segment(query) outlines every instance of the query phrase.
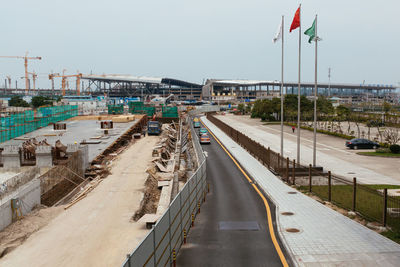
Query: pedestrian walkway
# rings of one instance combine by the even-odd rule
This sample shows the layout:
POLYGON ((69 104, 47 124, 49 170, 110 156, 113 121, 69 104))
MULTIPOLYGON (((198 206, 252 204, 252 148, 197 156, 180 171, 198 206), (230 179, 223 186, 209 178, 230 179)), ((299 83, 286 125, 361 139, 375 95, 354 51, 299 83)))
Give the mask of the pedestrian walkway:
MULTIPOLYGON (((329 170, 336 175, 346 178, 351 181, 353 177, 357 177, 357 181, 366 184, 383 184, 400 185, 400 181, 391 177, 382 174, 365 167, 361 166, 353 161, 345 160, 338 157, 331 151, 336 148, 334 148, 318 142, 317 147, 318 159, 317 164, 323 166, 325 170, 329 170)), ((280 152, 280 131, 273 133, 266 131, 266 126, 256 126, 246 124, 238 120, 233 115, 217 116, 216 117, 242 133, 266 147, 270 147, 274 152, 280 152)), ((312 161, 313 153, 312 140, 308 140, 302 137, 301 146, 301 164, 308 166, 312 161)), ((293 139, 289 138, 289 135, 285 134, 284 154, 291 159, 296 159, 297 151, 297 142, 295 138, 293 139)), ((296 127, 295 134, 299 131, 296 127)))
POLYGON ((207 119, 202 117, 203 122, 252 177, 276 205, 276 219, 278 232, 283 243, 295 262, 300 266, 400 266, 400 245, 388 239, 299 192, 284 183, 264 166, 207 119), (286 212, 290 212, 294 215, 282 215, 286 212))

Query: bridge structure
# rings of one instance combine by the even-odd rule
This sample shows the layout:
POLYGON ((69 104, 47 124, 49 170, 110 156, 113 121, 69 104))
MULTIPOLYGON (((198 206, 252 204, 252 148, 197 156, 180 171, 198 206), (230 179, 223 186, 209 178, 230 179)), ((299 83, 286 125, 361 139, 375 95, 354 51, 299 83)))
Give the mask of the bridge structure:
POLYGON ((160 95, 165 96, 173 94, 175 98, 180 100, 197 99, 197 100, 201 99, 202 85, 171 78, 138 77, 133 76, 111 75, 83 75, 82 79, 88 81, 88 85, 85 89, 93 95, 106 95, 110 97, 121 97, 125 96, 136 97, 142 97, 146 95, 160 95))
MULTIPOLYGON (((202 85, 177 79, 169 78, 141 77, 126 75, 82 75, 81 95, 83 95, 117 97, 144 97, 150 95, 158 95, 165 96, 173 94, 175 99, 180 100, 197 100, 201 99, 202 89, 202 85)), ((51 96, 62 96, 62 89, 38 89, 34 90, 30 89, 28 95, 34 96, 36 95, 51 96)), ((0 97, 11 97, 15 95, 26 95, 25 89, 11 88, 0 88, 0 97)), ((77 95, 77 89, 65 89, 65 95, 77 95)))

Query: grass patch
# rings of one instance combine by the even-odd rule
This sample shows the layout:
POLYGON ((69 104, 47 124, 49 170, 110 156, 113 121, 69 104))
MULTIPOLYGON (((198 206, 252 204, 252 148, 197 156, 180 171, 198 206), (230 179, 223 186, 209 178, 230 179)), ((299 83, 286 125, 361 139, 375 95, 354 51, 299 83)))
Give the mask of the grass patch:
POLYGON ((386 237, 397 243, 400 243, 400 232, 386 231, 387 232, 382 232, 381 234, 386 237))
POLYGON ((262 124, 264 125, 280 125, 280 122, 266 122, 264 123, 262 124))
MULTIPOLYGON (((320 133, 337 137, 342 138, 348 140, 355 138, 355 136, 351 135, 342 134, 342 133, 333 132, 326 130, 320 129, 315 130, 319 133, 320 133)), ((310 130, 308 131, 312 131, 314 130, 313 127, 303 126, 301 126, 301 129, 310 130)), ((286 123, 286 125, 291 126, 296 126, 297 128, 297 124, 293 123, 286 123)))
POLYGON ((400 154, 397 154, 389 152, 380 152, 374 151, 372 152, 357 152, 358 155, 371 156, 381 157, 385 157, 400 158, 400 154))
MULTIPOLYGON (((362 186, 357 186, 356 193, 356 211, 368 220, 373 221, 382 222, 383 218, 383 210, 384 208, 383 197, 377 192, 372 191, 385 188, 396 189, 400 186, 392 185, 364 185, 362 186)), ((352 210, 353 200, 353 185, 332 185, 331 190, 332 202, 339 207, 349 210, 352 210)), ((312 193, 325 200, 328 200, 328 185, 314 185, 312 188, 312 193)), ((387 217, 387 225, 396 232, 400 233, 400 217, 392 217, 388 212, 387 217)), ((400 208, 400 197, 390 197, 387 204, 388 208, 400 208)), ((308 186, 299 186, 299 190, 308 192, 308 186)))
POLYGON ((364 185, 372 189, 386 189, 384 188, 391 189, 400 189, 400 185, 392 185, 383 184, 379 185, 364 185))

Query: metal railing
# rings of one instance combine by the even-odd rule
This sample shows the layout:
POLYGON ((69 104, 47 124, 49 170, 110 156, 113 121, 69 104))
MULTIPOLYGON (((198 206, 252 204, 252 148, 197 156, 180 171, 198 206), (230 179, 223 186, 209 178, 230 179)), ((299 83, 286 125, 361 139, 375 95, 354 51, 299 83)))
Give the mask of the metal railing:
MULTIPOLYGON (((202 159, 201 163, 195 173, 190 177, 185 185, 173 200, 166 211, 147 235, 144 239, 132 253, 128 255, 122 267, 145 266, 165 266, 173 263, 182 244, 186 241, 186 237, 190 229, 194 224, 195 217, 200 211, 200 205, 205 201, 205 197, 208 189, 206 179, 206 162, 200 145, 197 139, 195 140, 196 151, 202 159)), ((197 138, 196 133, 192 132, 192 137, 197 138)))
POLYGON ((357 212, 368 220, 376 221, 381 223, 385 226, 389 226, 393 231, 400 232, 400 198, 388 195, 387 189, 378 190, 373 186, 359 183, 355 177, 350 181, 343 177, 334 174, 329 171, 323 171, 322 168, 300 165, 293 159, 286 158, 259 143, 238 131, 215 117, 211 113, 207 113, 207 119, 214 124, 245 149, 282 180, 290 185, 294 185, 301 190, 312 193, 318 196, 322 199, 331 202, 340 207, 357 212))

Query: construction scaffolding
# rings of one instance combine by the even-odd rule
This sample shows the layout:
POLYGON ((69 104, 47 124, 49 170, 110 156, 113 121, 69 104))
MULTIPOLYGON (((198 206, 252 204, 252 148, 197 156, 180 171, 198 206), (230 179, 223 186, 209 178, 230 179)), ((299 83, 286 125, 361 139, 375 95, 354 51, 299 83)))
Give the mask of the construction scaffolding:
POLYGON ((10 114, 7 112, 0 113, 0 143, 20 136, 33 131, 39 128, 47 126, 50 124, 65 120, 78 115, 78 106, 74 105, 62 105, 64 106, 44 107, 39 108, 35 111, 29 110, 13 114, 10 114))

